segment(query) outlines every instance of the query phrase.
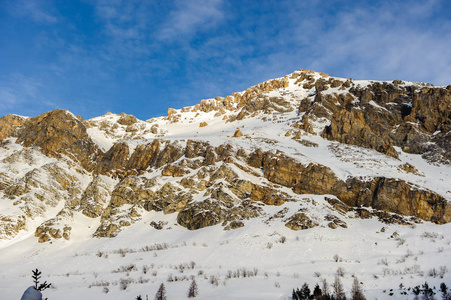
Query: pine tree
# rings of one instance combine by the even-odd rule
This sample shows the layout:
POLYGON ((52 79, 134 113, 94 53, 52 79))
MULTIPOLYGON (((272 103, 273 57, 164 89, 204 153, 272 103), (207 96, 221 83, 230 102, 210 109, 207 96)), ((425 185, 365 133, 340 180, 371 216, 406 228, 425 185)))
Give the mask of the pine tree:
POLYGON ((198 289, 197 284, 195 280, 196 279, 193 279, 189 288, 188 296, 189 298, 193 298, 197 296, 198 294, 198 289))
POLYGON ((342 283, 341 282, 338 275, 337 277, 336 275, 334 283, 332 284, 333 290, 333 295, 335 300, 345 300, 346 298, 342 283))
POLYGON ((357 277, 354 277, 354 279, 351 291, 351 300, 366 300, 366 299, 361 288, 357 277))
POLYGON ((155 300, 167 300, 165 288, 164 284, 162 283, 159 288, 155 296, 155 300))
POLYGON ((293 288, 292 296, 292 300, 299 300, 299 299, 295 290, 293 288))
POLYGON ((419 295, 421 291, 419 286, 415 286, 412 290, 412 292, 413 292, 415 296, 414 295, 414 300, 419 300, 419 295))
POLYGON ((322 291, 322 295, 320 299, 323 300, 327 300, 331 299, 331 295, 329 293, 329 286, 326 279, 324 277, 321 282, 322 282, 322 287, 323 287, 322 291))
POLYGON ((310 297, 310 290, 307 283, 304 283, 301 289, 301 298, 299 299, 308 300, 310 297))
POLYGON ((42 291, 46 289, 51 287, 51 283, 47 283, 47 281, 41 284, 40 285, 39 280, 41 277, 42 272, 40 272, 37 268, 36 270, 32 270, 32 277, 35 285, 34 288, 39 291, 42 291))
POLYGON ((442 294, 442 300, 451 300, 451 292, 448 292, 448 288, 444 282, 443 281, 440 285, 440 290, 442 294))
POLYGON ((322 296, 322 291, 318 284, 316 284, 314 288, 313 294, 314 298, 318 299, 319 298, 322 296))
POLYGON ((434 293, 432 289, 431 289, 427 283, 426 281, 425 284, 421 287, 423 287, 423 295, 422 299, 425 300, 435 300, 434 293))

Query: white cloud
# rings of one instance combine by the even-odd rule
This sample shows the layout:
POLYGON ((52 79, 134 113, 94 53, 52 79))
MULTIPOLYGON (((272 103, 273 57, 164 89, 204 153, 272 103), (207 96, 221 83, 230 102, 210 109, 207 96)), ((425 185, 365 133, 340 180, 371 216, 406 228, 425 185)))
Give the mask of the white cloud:
POLYGON ((52 24, 58 22, 58 18, 56 13, 54 13, 51 5, 48 1, 44 0, 15 0, 7 2, 7 8, 10 13, 15 16, 18 17, 28 18, 32 20, 37 23, 43 23, 52 24))
POLYGON ((199 31, 211 29, 219 24, 224 19, 224 15, 221 10, 222 0, 207 0, 209 1, 199 0, 185 1, 176 1, 174 10, 170 14, 168 20, 163 25, 158 35, 159 39, 165 40, 169 40, 188 35, 192 35, 199 31))
POLYGON ((308 31, 301 30, 297 32, 300 41, 310 41, 310 53, 305 54, 309 59, 311 67, 319 71, 330 72, 334 71, 340 73, 330 75, 351 77, 362 79, 401 79, 415 81, 427 81, 440 85, 451 83, 451 21, 444 21, 439 28, 430 29, 428 23, 434 16, 438 1, 431 1, 426 3, 411 3, 397 4, 389 3, 370 7, 366 9, 358 8, 345 12, 337 13, 333 26, 327 28, 320 23, 315 27, 308 23, 308 31))
POLYGON ((24 103, 31 102, 35 99, 39 89, 43 85, 38 79, 31 77, 23 76, 25 75, 17 73, 7 77, 3 75, 0 81, 0 115, 8 114, 10 109, 20 106, 24 103))

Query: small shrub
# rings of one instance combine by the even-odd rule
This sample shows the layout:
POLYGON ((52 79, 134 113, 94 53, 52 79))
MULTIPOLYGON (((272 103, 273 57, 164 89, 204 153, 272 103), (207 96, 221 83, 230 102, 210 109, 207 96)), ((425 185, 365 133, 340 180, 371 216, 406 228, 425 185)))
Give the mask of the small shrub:
POLYGON ((126 290, 131 283, 133 283, 133 280, 129 278, 125 279, 126 278, 121 278, 120 281, 120 289, 122 290, 126 290))
POLYGON ((216 276, 212 275, 211 275, 209 280, 211 284, 218 286, 219 284, 219 280, 216 276))
POLYGON ((342 262, 342 258, 337 254, 336 253, 333 257, 334 261, 337 262, 342 262))
POLYGON ((443 278, 444 276, 448 271, 447 267, 445 264, 444 266, 440 266, 438 276, 439 274, 440 278, 443 278))
POLYGON ((429 276, 434 278, 438 276, 438 271, 434 268, 433 268, 429 270, 428 274, 429 276))
POLYGON ((381 260, 380 258, 379 264, 381 264, 387 266, 388 266, 388 259, 386 258, 382 258, 381 260))
POLYGON ((148 270, 149 272, 149 267, 146 265, 144 265, 142 269, 143 273, 143 274, 147 274, 148 270))
POLYGON ((345 272, 344 268, 340 267, 338 267, 336 272, 338 276, 343 277, 344 277, 345 272))

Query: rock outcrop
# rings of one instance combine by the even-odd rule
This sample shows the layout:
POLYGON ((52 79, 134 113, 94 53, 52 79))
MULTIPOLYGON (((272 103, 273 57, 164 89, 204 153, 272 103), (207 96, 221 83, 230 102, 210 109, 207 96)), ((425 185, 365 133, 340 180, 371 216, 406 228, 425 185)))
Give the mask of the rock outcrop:
POLYGON ((70 112, 63 110, 54 110, 29 119, 19 131, 18 134, 17 142, 27 147, 34 146, 39 146, 43 154, 53 157, 58 157, 62 154, 75 158, 86 170, 90 171, 94 169, 96 162, 102 153, 94 142, 90 138, 86 131, 86 128, 82 122, 70 112))
MULTIPOLYGON (((393 147, 398 146, 405 152, 424 155, 423 157, 434 162, 450 164, 450 144, 451 117, 448 113, 451 109, 451 86, 444 88, 438 87, 401 84, 396 80, 392 83, 382 83, 376 82, 364 87, 352 86, 348 92, 334 93, 322 95, 323 84, 316 84, 314 95, 301 101, 299 111, 310 119, 325 118, 330 120, 330 125, 326 126, 322 133, 323 137, 344 143, 371 148, 390 156, 397 158, 398 154, 393 147)), ((303 128, 306 132, 309 128, 303 128)))
POLYGON ((19 127, 24 125, 27 121, 27 118, 11 114, 8 115, 3 117, 0 117, 0 140, 8 138, 14 136, 14 134, 19 127))
POLYGON ((124 113, 117 115, 111 114, 85 121, 64 110, 56 110, 31 118, 10 115, 0 118, 0 196, 11 215, 0 214, 0 238, 11 238, 27 228, 29 220, 40 220, 34 233, 39 242, 69 239, 77 229, 73 219, 84 218, 93 224, 94 237, 114 237, 127 227, 151 215, 176 214, 172 225, 155 219, 144 221, 159 230, 179 225, 191 230, 216 225, 231 230, 245 226, 249 219, 260 217, 268 222, 281 222, 293 230, 304 230, 315 227, 322 227, 328 230, 347 227, 347 219, 354 217, 367 218, 374 217, 385 223, 410 224, 424 220, 439 224, 451 222, 451 204, 438 187, 431 191, 416 178, 425 179, 423 169, 411 161, 407 163, 401 151, 421 155, 435 164, 449 164, 451 160, 451 85, 445 88, 399 81, 359 83, 351 79, 337 79, 323 73, 301 70, 282 78, 265 82, 230 96, 204 100, 197 105, 176 110, 169 108, 167 116, 144 122, 124 113), (395 174, 375 172, 363 179, 352 173, 343 175, 332 162, 306 157, 317 149, 324 151, 340 143, 373 149, 388 156, 395 174), (177 122, 185 122, 195 131, 217 135, 210 143, 194 135, 189 139, 168 133, 166 140, 161 137, 177 122), (307 209, 322 204, 321 214, 315 214, 307 209), (308 195, 325 198, 320 204, 310 199, 308 195), (265 124, 272 124, 271 132, 267 134, 265 124), (201 114, 201 122, 192 120, 201 114), (248 127, 246 118, 254 118, 248 127), (220 122, 227 129, 215 127, 220 122), (205 116, 217 118, 211 122, 205 116))

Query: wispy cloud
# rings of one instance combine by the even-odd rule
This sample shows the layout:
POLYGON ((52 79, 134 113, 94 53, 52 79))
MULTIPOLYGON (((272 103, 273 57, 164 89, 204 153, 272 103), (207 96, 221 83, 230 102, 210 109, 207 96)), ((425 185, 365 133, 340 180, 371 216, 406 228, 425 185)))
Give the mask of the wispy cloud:
POLYGON ((24 76, 25 75, 17 73, 8 77, 2 76, 0 83, 0 115, 4 115, 10 113, 11 109, 26 103, 30 104, 36 101, 36 98, 39 93, 39 89, 42 85, 41 81, 37 78, 24 76))
POLYGON ((440 29, 431 30, 428 26, 429 20, 433 19, 438 7, 438 1, 431 1, 426 3, 416 2, 402 5, 389 3, 366 8, 356 8, 347 12, 341 12, 336 17, 336 22, 329 28, 317 26, 306 36, 313 41, 312 45, 311 65, 316 69, 324 71, 332 70, 344 76, 371 79, 384 79, 429 80, 436 84, 449 84, 451 80, 451 20, 441 20, 440 29))
POLYGON ((171 40, 180 37, 184 37, 194 35, 196 32, 208 30, 213 28, 223 21, 224 17, 223 11, 221 10, 222 0, 210 0, 206 1, 202 0, 195 0, 189 1, 179 0, 174 3, 174 9, 170 14, 167 21, 163 24, 158 36, 159 39, 164 40, 171 40))
POLYGON ((19 17, 28 18, 37 23, 43 23, 52 24, 58 22, 58 15, 54 11, 52 7, 51 3, 45 0, 16 0, 12 1, 8 1, 6 4, 8 11, 13 15, 19 17))
POLYGON ((149 21, 152 17, 152 8, 153 4, 145 1, 126 1, 114 0, 112 1, 99 1, 95 2, 95 10, 98 18, 102 25, 104 35, 106 39, 98 50, 103 58, 110 61, 129 59, 138 59, 144 55, 149 54, 151 49, 149 41, 149 21))

